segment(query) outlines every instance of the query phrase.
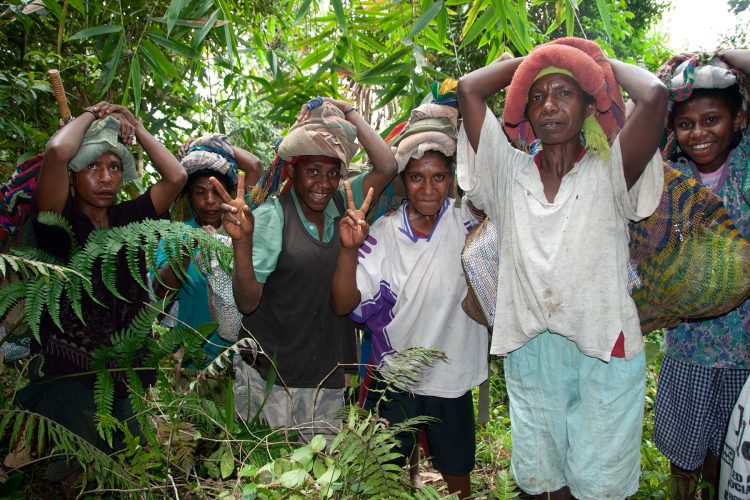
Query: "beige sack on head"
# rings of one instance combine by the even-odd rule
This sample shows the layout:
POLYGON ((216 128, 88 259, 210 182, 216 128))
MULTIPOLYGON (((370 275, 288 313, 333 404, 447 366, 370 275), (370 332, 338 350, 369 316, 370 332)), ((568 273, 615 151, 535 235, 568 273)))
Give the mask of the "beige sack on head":
POLYGON ((349 163, 360 147, 356 142, 357 130, 355 126, 346 120, 345 114, 330 102, 324 102, 321 106, 312 109, 309 118, 295 125, 283 140, 278 150, 278 154, 283 160, 288 161, 297 156, 326 156, 340 159, 342 164, 341 168, 342 178, 347 176, 349 163))

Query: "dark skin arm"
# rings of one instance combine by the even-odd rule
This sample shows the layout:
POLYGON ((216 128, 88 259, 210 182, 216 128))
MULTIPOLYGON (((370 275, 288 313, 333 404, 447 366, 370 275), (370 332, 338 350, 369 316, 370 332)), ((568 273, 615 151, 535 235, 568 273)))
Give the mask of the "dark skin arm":
POLYGON ((746 74, 750 74, 750 51, 745 49, 733 49, 725 51, 722 58, 729 64, 746 74))
POLYGON ((187 173, 173 154, 162 144, 146 130, 142 123, 138 120, 123 106, 110 104, 102 110, 102 115, 115 114, 122 114, 134 126, 136 139, 150 159, 154 167, 160 175, 160 179, 151 187, 150 194, 156 213, 163 214, 167 211, 181 191, 187 181, 187 173))
POLYGON ((100 117, 93 110, 89 112, 84 112, 55 133, 46 146, 41 169, 38 176, 36 189, 34 195, 36 205, 40 211, 51 211, 57 213, 62 213, 69 195, 69 177, 68 164, 75 157, 82 142, 86 132, 94 121, 100 117))
POLYGON ((629 95, 634 104, 634 108, 620 133, 620 141, 625 179, 628 189, 633 186, 658 148, 664 123, 668 98, 668 92, 665 86, 656 76, 641 68, 612 59, 610 59, 614 75, 618 82, 629 95))
MULTIPOLYGON (((182 286, 183 282, 174 271, 171 264, 168 264, 158 270, 158 279, 154 280, 153 287, 154 292, 158 297, 163 298, 171 291, 178 289, 182 286)), ((187 269, 190 264, 192 257, 189 253, 182 256, 182 265, 183 269, 187 269)), ((216 229, 212 226, 204 226, 200 228, 209 234, 213 234, 216 229)))
POLYGON ((253 154, 239 147, 231 146, 237 163, 238 169, 245 172, 245 190, 248 190, 257 183, 258 179, 262 176, 263 172, 261 161, 253 154))
POLYGON ((341 246, 333 279, 331 293, 331 305, 335 314, 342 316, 351 312, 359 303, 361 299, 361 294, 357 286, 356 275, 358 248, 364 242, 370 228, 364 218, 373 198, 374 190, 370 187, 362 205, 358 210, 355 206, 349 181, 344 181, 347 204, 347 210, 345 216, 339 221, 339 236, 341 246))
POLYGON ((210 181, 223 201, 221 205, 223 226, 228 234, 232 239, 234 257, 232 282, 233 286, 233 294, 238 310, 244 314, 249 314, 257 308, 262 296, 263 284, 258 281, 255 274, 253 262, 253 242, 254 218, 244 199, 244 172, 239 172, 237 195, 234 199, 227 193, 223 185, 215 178, 211 176, 210 181))
POLYGON ((486 112, 486 100, 490 97, 509 85, 516 70, 524 58, 520 57, 493 63, 487 66, 474 71, 464 76, 459 80, 457 90, 458 103, 463 117, 463 126, 470 144, 476 152, 480 139, 480 135, 486 112))

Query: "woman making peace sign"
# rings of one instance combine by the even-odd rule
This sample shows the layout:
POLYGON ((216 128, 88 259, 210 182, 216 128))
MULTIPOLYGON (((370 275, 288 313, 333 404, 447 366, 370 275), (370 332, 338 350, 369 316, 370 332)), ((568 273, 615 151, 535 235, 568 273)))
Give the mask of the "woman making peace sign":
POLYGON ((335 433, 338 426, 336 412, 343 407, 344 370, 337 365, 356 362, 354 324, 350 319, 335 316, 330 305, 330 289, 339 250, 338 220, 346 210, 338 182, 347 176, 349 162, 359 148, 354 139, 359 139, 373 164, 371 172, 352 181, 355 202, 361 203, 365 192, 372 190, 376 197, 396 175, 396 163, 390 149, 348 102, 316 98, 305 106, 297 122, 278 148, 278 153, 285 163, 286 174, 291 180, 292 189, 270 199, 251 213, 246 207, 241 189, 233 201, 218 182, 212 181, 223 200, 223 224, 233 241, 234 256, 233 289, 236 304, 243 315, 241 337, 252 336, 266 355, 255 358, 248 354, 235 357, 234 410, 244 419, 250 419, 262 408, 260 415, 272 428, 298 426, 303 435, 311 436, 315 433, 335 433), (271 369, 275 374, 275 383, 264 405, 264 389, 271 369))

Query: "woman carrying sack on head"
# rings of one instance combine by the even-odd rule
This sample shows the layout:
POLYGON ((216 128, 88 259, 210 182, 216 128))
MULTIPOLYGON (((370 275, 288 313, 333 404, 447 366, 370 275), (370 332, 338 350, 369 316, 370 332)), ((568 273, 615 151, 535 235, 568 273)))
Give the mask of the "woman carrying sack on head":
POLYGON ((340 181, 347 177, 349 164, 359 147, 355 140, 359 140, 374 166, 366 175, 358 177, 351 189, 356 203, 368 205, 396 175, 396 164, 390 149, 350 103, 328 98, 315 98, 304 107, 296 123, 277 150, 289 181, 285 192, 270 198, 251 213, 240 190, 233 200, 216 179, 211 179, 223 200, 223 226, 232 239, 234 254, 233 292, 237 306, 244 315, 240 337, 253 337, 264 354, 235 356, 234 400, 236 413, 244 420, 250 420, 257 414, 273 428, 296 427, 307 440, 315 434, 336 434, 340 421, 339 411, 344 405, 345 369, 338 365, 356 363, 354 325, 349 319, 336 316, 330 307, 330 289, 339 249, 338 220, 346 211, 340 181), (275 382, 266 398, 265 389, 270 376, 275 382))

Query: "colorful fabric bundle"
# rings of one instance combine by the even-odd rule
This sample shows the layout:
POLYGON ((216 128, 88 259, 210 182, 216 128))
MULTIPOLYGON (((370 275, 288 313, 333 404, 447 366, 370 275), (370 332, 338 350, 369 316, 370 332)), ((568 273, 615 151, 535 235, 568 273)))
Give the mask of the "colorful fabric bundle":
POLYGON ((116 118, 110 116, 94 121, 88 129, 76 154, 69 163, 68 170, 78 173, 104 153, 112 152, 120 158, 122 165, 122 182, 127 183, 137 178, 137 172, 135 166, 135 161, 125 145, 119 141, 120 123, 116 118))
POLYGON ((559 68, 570 72, 583 90, 594 98, 596 110, 594 117, 610 142, 624 124, 625 108, 620 87, 617 83, 608 60, 596 42, 573 37, 556 40, 536 47, 518 67, 508 88, 503 118, 503 126, 510 139, 522 150, 527 151, 536 138, 535 134, 525 114, 529 88, 542 71, 550 67, 559 68))
MULTIPOLYGON (((741 236, 730 219, 720 199, 711 191, 676 170, 664 165, 664 188, 659 206, 651 217, 629 225, 630 236, 629 291, 636 304, 643 333, 675 325, 683 321, 720 315, 734 308, 750 295, 750 243, 741 236)), ((484 318, 484 324, 492 325, 496 300, 498 235, 494 223, 488 219, 467 240, 462 257, 467 279, 484 318)))
POLYGON ((0 187, 0 241, 3 241, 20 233, 31 212, 31 201, 37 182, 37 176, 41 168, 43 158, 43 154, 38 154, 18 165, 14 173, 6 183, 0 187))
MULTIPOLYGON (((280 158, 277 154, 269 167, 251 190, 245 194, 245 201, 249 208, 253 210, 265 202, 269 196, 280 194, 286 191, 291 185, 287 180, 284 164, 284 160, 280 158)), ((274 148, 277 152, 282 140, 280 137, 274 144, 274 148)))
POLYGON ((180 159, 182 165, 189 175, 202 170, 210 170, 226 176, 230 179, 232 188, 236 188, 238 177, 238 169, 231 143, 228 137, 224 134, 212 133, 200 137, 193 141, 180 159))
POLYGON ((638 308, 642 331, 646 333, 658 328, 673 326, 688 319, 717 316, 735 308, 750 295, 750 244, 737 230, 718 196, 692 179, 665 165, 665 187, 659 207, 651 217, 637 223, 630 223, 630 248, 632 272, 630 282, 632 296, 638 308))

